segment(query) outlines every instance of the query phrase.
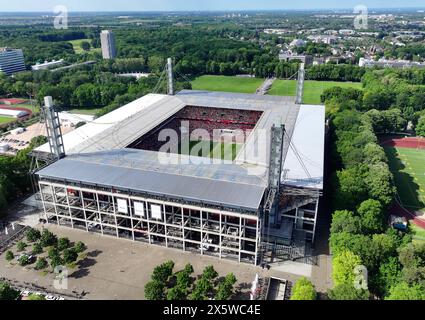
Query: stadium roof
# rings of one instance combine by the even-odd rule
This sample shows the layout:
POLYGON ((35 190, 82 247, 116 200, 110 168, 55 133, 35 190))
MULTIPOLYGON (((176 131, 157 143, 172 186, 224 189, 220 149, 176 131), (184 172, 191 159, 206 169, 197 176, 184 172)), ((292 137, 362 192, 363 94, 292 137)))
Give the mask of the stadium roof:
MULTIPOLYGON (((211 159, 165 154, 141 150, 125 149, 130 144, 168 119, 186 106, 194 106, 264 111, 253 132, 263 129, 269 132, 273 125, 285 124, 286 133, 283 153, 284 172, 282 178, 283 184, 295 187, 318 189, 323 189, 325 121, 325 107, 321 106, 295 105, 293 97, 282 97, 200 91, 183 91, 174 96, 150 94, 87 124, 64 136, 65 150, 67 157, 38 172, 39 176, 98 185, 102 185, 182 198, 220 205, 240 207, 248 209, 258 209, 268 182, 268 151, 258 159, 246 155, 253 151, 257 136, 252 133, 232 164, 201 164, 211 159), (159 161, 161 155, 168 157, 169 163, 159 161), (177 158, 180 164, 174 164, 177 158)), ((35 149, 36 152, 49 153, 50 149, 47 144, 35 149)), ((268 136, 266 145, 270 145, 270 133, 268 136)))
MULTIPOLYGON (((81 183, 92 185, 111 187, 121 189, 138 191, 159 196, 164 196, 223 206, 237 208, 241 208, 254 211, 259 208, 266 186, 266 182, 259 177, 248 175, 246 169, 237 165, 185 164, 171 165, 167 163, 161 164, 154 160, 158 158, 156 152, 128 149, 89 154, 71 155, 41 170, 37 173, 40 177, 64 180, 68 182, 81 183)), ((187 158, 188 156, 171 155, 171 157, 178 157, 187 158)), ((200 157, 198 161, 204 161, 200 157)))

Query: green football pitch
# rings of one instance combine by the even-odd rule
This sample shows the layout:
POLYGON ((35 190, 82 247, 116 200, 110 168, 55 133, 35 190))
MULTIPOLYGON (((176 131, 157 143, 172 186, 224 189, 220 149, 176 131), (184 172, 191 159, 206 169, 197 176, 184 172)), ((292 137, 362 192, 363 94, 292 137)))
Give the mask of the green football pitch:
MULTIPOLYGON (((353 82, 344 82, 322 81, 314 81, 306 80, 304 86, 303 103, 317 105, 321 104, 321 95, 326 89, 331 88, 336 86, 344 88, 348 88, 349 87, 357 89, 362 89, 362 84, 353 82)), ((269 95, 288 96, 296 96, 296 89, 297 81, 293 80, 276 80, 268 93, 269 95)))
POLYGON ((389 147, 385 148, 389 161, 390 167, 394 175, 395 183, 397 187, 399 196, 403 206, 410 210, 425 211, 425 150, 410 149, 404 148, 396 148, 389 147))
POLYGON ((200 90, 217 91, 224 92, 247 93, 255 93, 264 81, 264 79, 243 77, 221 76, 215 76, 207 75, 196 78, 192 83, 192 90, 200 90))
POLYGON ((179 147, 179 153, 181 154, 208 158, 217 159, 228 160, 233 161, 237 156, 242 147, 242 144, 230 143, 223 143, 215 142, 208 140, 204 140, 202 141, 190 141, 189 146, 188 144, 189 150, 185 149, 184 151, 185 141, 182 142, 179 147))

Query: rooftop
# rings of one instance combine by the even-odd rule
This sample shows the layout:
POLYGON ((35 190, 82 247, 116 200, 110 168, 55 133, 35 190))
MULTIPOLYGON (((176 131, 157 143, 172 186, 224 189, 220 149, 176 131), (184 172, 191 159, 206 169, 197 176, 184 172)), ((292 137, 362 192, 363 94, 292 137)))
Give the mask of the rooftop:
MULTIPOLYGON (((325 129, 325 106, 295 105, 293 97, 283 97, 201 91, 183 91, 174 96, 150 94, 87 124, 63 136, 67 157, 38 172, 41 177, 135 190, 156 195, 164 195, 219 205, 232 206, 253 210, 258 209, 268 184, 268 151, 258 157, 254 156, 259 139, 257 133, 262 129, 269 133, 273 125, 285 124, 286 134, 283 153, 284 172, 281 183, 295 187, 323 190, 324 147, 325 129), (256 127, 247 140, 234 162, 211 163, 211 159, 130 149, 126 149, 130 144, 171 117, 185 107, 192 106, 262 111, 263 113, 256 127)), ((47 144, 36 149, 36 152, 50 152, 47 144)), ((267 150, 270 143, 270 134, 267 134, 267 150)))

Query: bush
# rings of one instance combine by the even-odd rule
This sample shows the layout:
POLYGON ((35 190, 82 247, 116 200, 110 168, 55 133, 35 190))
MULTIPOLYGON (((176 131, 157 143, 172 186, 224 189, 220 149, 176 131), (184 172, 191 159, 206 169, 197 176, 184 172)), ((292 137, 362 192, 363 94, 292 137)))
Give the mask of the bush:
POLYGON ((19 263, 19 265, 24 266, 26 266, 30 264, 30 260, 28 256, 26 255, 24 255, 20 257, 18 261, 19 263))
POLYGON ((174 301, 185 300, 187 297, 187 293, 182 288, 178 287, 174 287, 167 292, 167 300, 170 301, 174 301))
POLYGON ((50 264, 53 269, 59 266, 63 265, 63 261, 61 257, 58 255, 51 258, 50 264))
POLYGON ((41 258, 38 259, 36 264, 35 267, 36 270, 42 270, 47 268, 48 267, 48 263, 46 259, 41 257, 41 258))
POLYGON ((76 252, 78 253, 82 253, 87 249, 86 245, 82 242, 77 242, 74 248, 75 248, 76 252))
POLYGON ((7 301, 16 300, 19 296, 19 292, 10 287, 10 285, 5 282, 1 282, 0 280, 0 300, 9 300, 7 301))
POLYGON ((296 283, 293 288, 291 299, 292 300, 316 300, 317 298, 317 293, 314 286, 309 280, 305 278, 300 278, 296 283))
POLYGON ((358 289, 354 288, 354 286, 349 284, 341 284, 328 292, 328 295, 331 300, 349 301, 354 300, 369 300, 370 296, 370 295, 369 291, 358 289))
POLYGON ((20 252, 25 251, 26 247, 27 249, 27 244, 25 242, 21 241, 19 242, 18 242, 17 246, 17 250, 20 252))
POLYGON ((215 299, 221 301, 229 300, 231 297, 233 293, 233 287, 237 280, 233 273, 229 273, 224 280, 220 282, 215 299))
POLYGON ((163 283, 156 281, 151 281, 145 285, 145 299, 148 300, 163 300, 164 298, 164 289, 165 287, 163 283))
POLYGON ((65 263, 69 264, 75 262, 78 258, 78 253, 74 250, 76 249, 71 248, 69 249, 65 249, 63 253, 63 259, 65 263))
POLYGON ((40 243, 36 243, 35 245, 34 243, 33 250, 33 254, 42 254, 43 252, 43 248, 41 244, 40 243))
POLYGON ((165 285, 166 283, 173 273, 174 263, 173 261, 168 261, 155 268, 152 275, 152 280, 161 283, 165 285))
POLYGON ((46 229, 44 229, 41 236, 40 240, 40 244, 44 247, 55 246, 57 243, 57 236, 55 235, 51 232, 46 229))
POLYGON ((208 280, 213 280, 218 277, 218 273, 215 270, 213 266, 207 266, 204 270, 202 276, 204 278, 208 280))
POLYGON ((39 230, 31 228, 26 233, 26 238, 28 242, 32 243, 37 241, 41 238, 41 234, 39 230))
POLYGON ((12 251, 8 250, 10 251, 7 251, 5 255, 6 261, 10 262, 11 261, 15 258, 15 257, 12 251))
POLYGON ((55 247, 53 247, 49 249, 48 253, 48 257, 51 259, 58 257, 60 257, 60 253, 58 249, 55 247))
POLYGON ((70 240, 67 238, 61 238, 58 240, 57 247, 59 251, 64 251, 64 250, 69 248, 71 244, 70 240))

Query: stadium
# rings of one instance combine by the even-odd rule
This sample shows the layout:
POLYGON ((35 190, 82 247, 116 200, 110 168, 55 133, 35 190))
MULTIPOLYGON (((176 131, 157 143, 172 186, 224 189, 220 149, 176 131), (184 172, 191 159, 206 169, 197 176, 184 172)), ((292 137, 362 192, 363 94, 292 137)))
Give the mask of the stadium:
POLYGON ((38 168, 35 175, 43 210, 43 221, 90 232, 166 247, 256 265, 272 261, 272 256, 279 252, 288 259, 303 258, 306 243, 314 243, 320 195, 323 190, 325 121, 325 107, 297 104, 294 97, 281 97, 185 90, 173 95, 149 94, 85 125, 62 137, 50 96, 46 100, 46 121, 51 142, 36 149, 33 154, 38 168))

